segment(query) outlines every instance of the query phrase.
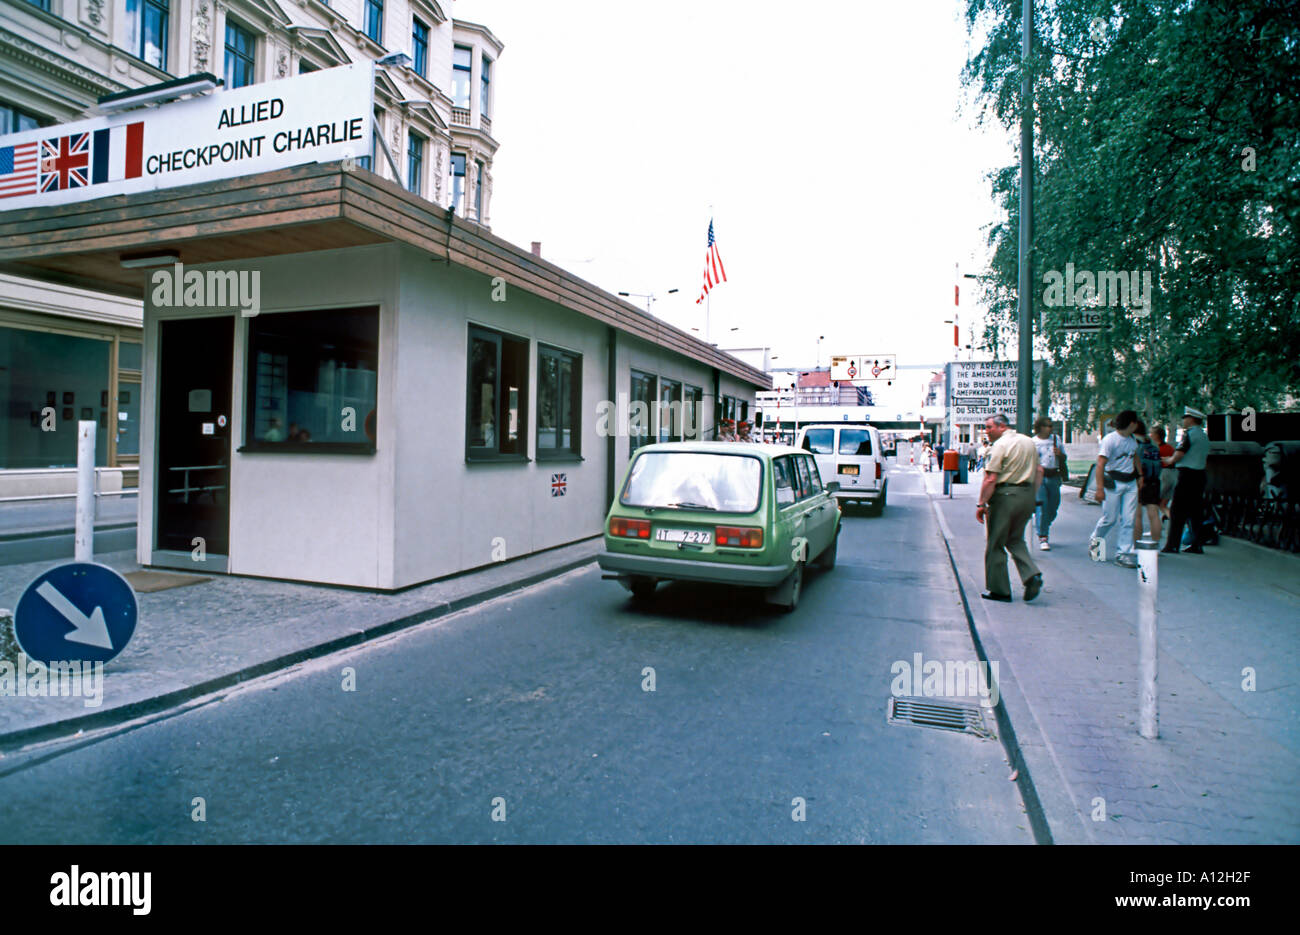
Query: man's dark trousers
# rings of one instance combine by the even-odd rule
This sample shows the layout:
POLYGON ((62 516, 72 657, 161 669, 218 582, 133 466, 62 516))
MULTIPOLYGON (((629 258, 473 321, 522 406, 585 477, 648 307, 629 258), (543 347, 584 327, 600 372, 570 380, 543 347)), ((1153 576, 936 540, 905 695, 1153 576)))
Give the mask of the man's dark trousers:
POLYGON ((1203 496, 1206 480, 1206 471, 1187 468, 1179 468, 1177 483, 1175 488, 1166 548, 1175 551, 1180 548, 1184 526, 1190 522, 1193 538, 1193 547, 1201 546, 1204 540, 1202 528, 1203 512, 1203 496))
POLYGON ((998 595, 1010 596, 1007 556, 1008 551, 1015 561, 1022 583, 1039 573, 1039 568, 1034 562, 1025 543, 1024 531, 1035 510, 1035 495, 1032 486, 998 485, 990 498, 986 517, 987 535, 985 558, 986 590, 998 595))

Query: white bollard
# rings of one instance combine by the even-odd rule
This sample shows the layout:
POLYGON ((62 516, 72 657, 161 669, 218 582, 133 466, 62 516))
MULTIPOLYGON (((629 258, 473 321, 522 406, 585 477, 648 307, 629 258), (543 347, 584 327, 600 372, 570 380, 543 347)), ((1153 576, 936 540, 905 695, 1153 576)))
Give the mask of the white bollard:
POLYGON ((94 469, 97 425, 94 421, 79 421, 78 429, 77 493, 76 506, 74 560, 78 562, 92 562, 95 507, 94 486, 94 469))
POLYGON ((1138 560, 1139 658, 1139 689, 1140 695, 1139 726, 1140 734, 1146 739, 1156 739, 1159 735, 1157 693, 1158 674, 1157 665, 1157 647, 1158 543, 1147 535, 1136 544, 1138 560))

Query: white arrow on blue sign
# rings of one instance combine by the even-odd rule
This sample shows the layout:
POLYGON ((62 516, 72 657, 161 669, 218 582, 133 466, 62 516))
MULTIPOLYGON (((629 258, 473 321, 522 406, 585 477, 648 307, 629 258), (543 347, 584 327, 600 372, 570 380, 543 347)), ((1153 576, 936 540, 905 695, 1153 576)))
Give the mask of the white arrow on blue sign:
POLYGON ((46 571, 27 586, 14 611, 14 633, 20 648, 28 657, 49 665, 58 662, 106 662, 121 652, 133 634, 138 617, 138 606, 134 589, 117 571, 97 563, 73 562, 46 571))

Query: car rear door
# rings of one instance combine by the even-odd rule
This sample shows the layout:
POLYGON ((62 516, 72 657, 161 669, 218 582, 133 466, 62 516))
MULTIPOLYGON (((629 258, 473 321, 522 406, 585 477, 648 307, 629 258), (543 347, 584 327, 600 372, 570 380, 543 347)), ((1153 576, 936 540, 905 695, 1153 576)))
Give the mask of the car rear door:
POLYGON ((833 530, 834 504, 824 489, 813 457, 808 455, 798 455, 796 459, 804 521, 804 535, 809 541, 808 559, 812 559, 819 555, 829 543, 833 530))
MULTIPOLYGON (((798 538, 807 539, 806 520, 807 505, 802 498, 801 487, 793 456, 787 455, 773 459, 774 493, 774 504, 776 512, 776 524, 791 541, 798 538)), ((811 542, 808 549, 811 553, 811 542)))
POLYGON ((834 478, 840 482, 843 490, 850 492, 873 492, 879 488, 881 470, 877 470, 880 457, 879 453, 878 436, 873 437, 874 430, 867 426, 845 426, 840 429, 837 443, 834 478))

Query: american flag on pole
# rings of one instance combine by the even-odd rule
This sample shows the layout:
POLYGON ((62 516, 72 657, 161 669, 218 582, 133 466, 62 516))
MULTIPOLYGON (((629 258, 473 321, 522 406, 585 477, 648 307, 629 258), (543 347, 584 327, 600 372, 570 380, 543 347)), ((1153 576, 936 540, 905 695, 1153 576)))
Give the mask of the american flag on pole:
POLYGON ((713 223, 711 218, 708 231, 708 242, 704 272, 702 292, 696 304, 703 302, 711 288, 726 280, 725 272, 716 243, 713 227, 713 223))

